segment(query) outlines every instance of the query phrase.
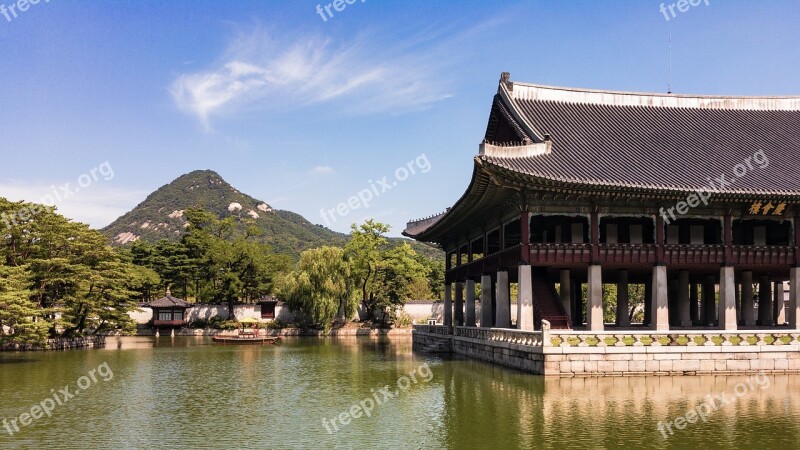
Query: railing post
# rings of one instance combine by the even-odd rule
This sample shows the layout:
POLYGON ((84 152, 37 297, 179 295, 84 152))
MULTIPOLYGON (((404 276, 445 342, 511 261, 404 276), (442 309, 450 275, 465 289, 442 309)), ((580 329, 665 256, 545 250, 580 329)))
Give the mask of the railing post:
POLYGON ((551 346, 550 339, 550 332, 551 326, 550 322, 546 320, 541 320, 542 326, 542 341, 543 339, 542 345, 543 347, 547 346, 551 346))

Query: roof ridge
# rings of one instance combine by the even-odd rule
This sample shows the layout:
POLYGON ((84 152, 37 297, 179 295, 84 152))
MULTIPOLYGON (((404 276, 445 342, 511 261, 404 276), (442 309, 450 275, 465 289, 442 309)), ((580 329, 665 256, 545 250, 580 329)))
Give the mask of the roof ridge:
POLYGON ((618 106, 631 106, 731 110, 763 110, 800 111, 800 95, 794 96, 733 96, 690 94, 674 94, 647 92, 621 91, 552 86, 520 82, 501 81, 512 100, 545 101, 556 101, 568 103, 591 104, 618 106))

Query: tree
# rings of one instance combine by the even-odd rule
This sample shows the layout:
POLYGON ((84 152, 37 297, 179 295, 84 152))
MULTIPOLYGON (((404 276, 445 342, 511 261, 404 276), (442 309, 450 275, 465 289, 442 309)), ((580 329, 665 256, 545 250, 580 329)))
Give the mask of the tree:
POLYGON ((10 342, 15 343, 43 343, 47 337, 50 325, 42 316, 43 309, 37 308, 35 303, 30 300, 31 294, 28 288, 29 282, 26 267, 8 267, 0 265, 0 343, 10 342))
POLYGON ((287 303, 291 310, 301 313, 314 327, 328 329, 335 318, 351 319, 355 313, 358 301, 353 295, 350 267, 342 248, 326 246, 303 251, 296 269, 282 278, 279 284, 278 293, 287 303))
POLYGON ((382 323, 386 321, 387 312, 390 319, 394 320, 396 312, 403 306, 408 299, 414 297, 411 288, 415 281, 427 282, 425 267, 420 263, 414 250, 406 243, 402 244, 389 249, 382 253, 377 270, 374 308, 383 312, 382 317, 382 323))
POLYGON ((344 246, 346 257, 351 267, 351 273, 361 293, 361 300, 367 318, 371 317, 372 312, 377 305, 377 291, 378 285, 377 280, 378 272, 382 259, 381 249, 387 245, 387 239, 382 235, 390 230, 389 226, 370 219, 360 226, 351 224, 351 240, 344 246))

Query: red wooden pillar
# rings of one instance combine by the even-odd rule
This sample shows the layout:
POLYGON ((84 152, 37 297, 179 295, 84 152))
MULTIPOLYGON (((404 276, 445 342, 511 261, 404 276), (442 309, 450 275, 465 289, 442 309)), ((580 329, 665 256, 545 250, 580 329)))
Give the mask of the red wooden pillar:
POLYGON ((530 238, 529 234, 530 226, 530 211, 523 211, 520 216, 521 236, 521 261, 525 264, 530 264, 530 238))
POLYGON ((728 212, 724 217, 723 226, 724 252, 724 264, 728 266, 732 265, 732 220, 731 216, 728 212))
POLYGON ((663 216, 659 215, 656 215, 656 220, 655 224, 656 230, 656 255, 657 265, 662 265, 665 261, 665 236, 664 223, 663 216))
POLYGON ((590 239, 591 243, 592 255, 591 259, 593 264, 598 264, 600 258, 599 251, 600 231, 599 222, 599 218, 598 213, 595 211, 591 213, 590 220, 590 239))
POLYGON ((795 254, 794 259, 794 267, 800 267, 800 216, 794 216, 794 250, 795 254))

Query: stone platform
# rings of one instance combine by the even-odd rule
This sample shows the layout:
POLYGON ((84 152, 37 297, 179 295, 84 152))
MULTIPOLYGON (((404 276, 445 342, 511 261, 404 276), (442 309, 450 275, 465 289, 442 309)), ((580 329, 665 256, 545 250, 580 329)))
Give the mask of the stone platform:
POLYGON ((430 352, 448 352, 540 375, 561 377, 586 376, 688 375, 703 374, 772 373, 800 373, 800 331, 746 330, 730 332, 712 330, 656 332, 646 331, 625 332, 551 331, 546 323, 543 331, 530 332, 508 329, 418 325, 413 329, 413 347, 415 351, 430 352))

